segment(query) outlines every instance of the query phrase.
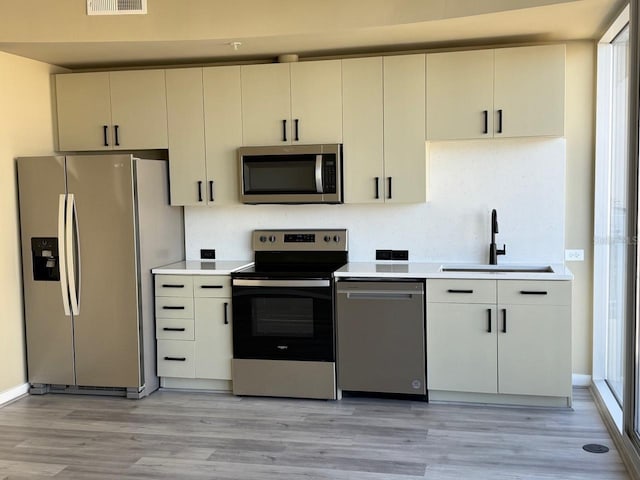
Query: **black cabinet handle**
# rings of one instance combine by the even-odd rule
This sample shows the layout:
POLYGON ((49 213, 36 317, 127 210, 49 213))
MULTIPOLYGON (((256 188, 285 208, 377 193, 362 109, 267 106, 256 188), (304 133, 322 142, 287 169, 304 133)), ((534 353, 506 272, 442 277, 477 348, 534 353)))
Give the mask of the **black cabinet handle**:
POLYGON ((492 309, 487 309, 488 317, 488 324, 487 333, 492 333, 492 309))
POLYGON ((283 132, 282 130, 283 136, 282 141, 285 142, 287 141, 287 121, 288 120, 284 119, 282 121, 283 132))
POLYGON ((229 324, 228 317, 228 302, 224 302, 224 324, 227 325, 229 324))
POLYGON ((109 146, 108 139, 108 125, 103 125, 103 132, 104 146, 109 146))
POLYGON ((295 132, 295 136, 294 140, 297 141, 299 141, 299 119, 295 119, 294 122, 295 132))
POLYGON ((503 111, 502 109, 498 109, 498 124, 497 133, 502 133, 503 128, 502 123, 503 125, 503 111))
POLYGON ((166 356, 165 355, 164 360, 169 361, 179 361, 183 362, 186 361, 186 357, 172 357, 166 356))
POLYGON ((185 288, 185 285, 181 284, 162 284, 162 287, 165 288, 185 288))
POLYGON ((115 125, 114 128, 115 142, 115 146, 120 146, 119 139, 119 125, 115 125))
POLYGON ((483 132, 481 133, 485 134, 488 134, 488 110, 483 110, 484 124, 483 132))
POLYGON ((224 287, 221 285, 201 285, 201 287, 199 288, 206 289, 221 289, 224 287))
POLYGON ((201 202, 203 201, 202 192, 202 181, 198 181, 197 183, 198 187, 198 201, 201 202))
POLYGON ((392 199, 392 177, 388 177, 388 199, 392 199))
POLYGON ((380 198, 379 193, 379 183, 380 177, 375 177, 375 199, 379 199, 380 198))
POLYGON ((473 292, 473 290, 469 290, 453 289, 448 289, 447 291, 448 293, 463 294, 472 294, 473 292))
POLYGON ((524 291, 520 291, 520 294, 527 295, 546 295, 549 293, 546 291, 528 291, 522 290, 524 291))
POLYGON ((210 202, 214 202, 215 198, 214 197, 214 182, 215 181, 211 180, 209 182, 209 198, 210 202))
POLYGON ((162 309, 167 310, 185 310, 185 306, 163 306, 162 309))
POLYGON ((503 333, 507 333, 507 310, 505 309, 502 310, 503 316, 503 326, 502 331, 503 333))
POLYGON ((163 330, 164 331, 185 332, 186 328, 180 328, 168 327, 164 327, 163 330))

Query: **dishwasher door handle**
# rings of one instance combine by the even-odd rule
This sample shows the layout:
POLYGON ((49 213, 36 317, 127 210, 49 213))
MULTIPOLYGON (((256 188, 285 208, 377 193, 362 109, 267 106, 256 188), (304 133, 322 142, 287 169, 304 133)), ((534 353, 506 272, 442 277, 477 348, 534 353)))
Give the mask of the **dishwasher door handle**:
POLYGON ((422 297, 424 293, 411 291, 396 291, 392 292, 380 291, 373 291, 343 291, 338 294, 346 294, 346 299, 376 299, 385 300, 389 299, 394 300, 410 300, 417 296, 422 297))

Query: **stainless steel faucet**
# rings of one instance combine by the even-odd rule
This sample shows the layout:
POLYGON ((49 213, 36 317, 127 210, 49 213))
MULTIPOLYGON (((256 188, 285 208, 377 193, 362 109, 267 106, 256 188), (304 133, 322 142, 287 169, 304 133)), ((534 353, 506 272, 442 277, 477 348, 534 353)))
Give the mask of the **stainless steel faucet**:
POLYGON ((502 249, 498 249, 495 240, 495 236, 499 231, 497 217, 497 212, 494 208, 491 213, 491 239, 489 255, 489 265, 497 265, 497 255, 506 255, 506 246, 504 243, 502 249))

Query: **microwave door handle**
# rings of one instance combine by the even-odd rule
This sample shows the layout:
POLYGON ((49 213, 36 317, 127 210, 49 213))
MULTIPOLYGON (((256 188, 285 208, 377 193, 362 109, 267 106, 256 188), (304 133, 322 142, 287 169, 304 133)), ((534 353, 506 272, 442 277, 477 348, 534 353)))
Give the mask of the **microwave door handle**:
POLYGON ((316 183, 316 193, 323 193, 323 183, 322 172, 323 156, 319 153, 316 157, 315 179, 316 183))

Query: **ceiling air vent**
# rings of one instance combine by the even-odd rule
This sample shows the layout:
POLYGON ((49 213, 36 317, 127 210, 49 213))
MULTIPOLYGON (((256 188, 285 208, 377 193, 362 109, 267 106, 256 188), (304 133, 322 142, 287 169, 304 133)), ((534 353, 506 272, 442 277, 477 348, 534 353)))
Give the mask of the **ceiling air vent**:
POLYGON ((115 15, 138 14, 147 14, 147 0, 87 0, 87 15, 115 15))

